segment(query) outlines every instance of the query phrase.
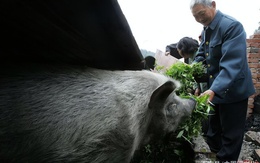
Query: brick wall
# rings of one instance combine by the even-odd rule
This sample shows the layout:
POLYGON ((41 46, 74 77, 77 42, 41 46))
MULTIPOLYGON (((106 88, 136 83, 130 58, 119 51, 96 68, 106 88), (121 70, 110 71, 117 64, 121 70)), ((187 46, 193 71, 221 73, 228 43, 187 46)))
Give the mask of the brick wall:
POLYGON ((259 94, 260 94, 260 25, 258 29, 259 30, 256 30, 254 34, 248 39, 247 40, 247 54, 249 66, 251 70, 252 74, 253 82, 256 90, 256 94, 252 95, 249 99, 248 106, 248 112, 250 115, 253 111, 254 105, 254 97, 259 94))

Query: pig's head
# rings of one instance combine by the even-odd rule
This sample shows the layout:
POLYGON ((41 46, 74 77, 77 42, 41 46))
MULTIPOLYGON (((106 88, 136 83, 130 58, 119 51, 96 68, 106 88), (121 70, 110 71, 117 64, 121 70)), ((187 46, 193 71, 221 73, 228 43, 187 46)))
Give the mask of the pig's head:
POLYGON ((149 110, 151 113, 151 120, 150 124, 148 128, 148 135, 150 135, 152 139, 155 138, 157 139, 164 136, 168 133, 174 132, 177 128, 179 124, 185 120, 185 118, 190 118, 191 114, 194 109, 196 104, 195 100, 191 99, 183 99, 179 97, 175 94, 175 89, 179 87, 177 85, 175 82, 171 81, 167 81, 153 92, 149 103, 149 110))

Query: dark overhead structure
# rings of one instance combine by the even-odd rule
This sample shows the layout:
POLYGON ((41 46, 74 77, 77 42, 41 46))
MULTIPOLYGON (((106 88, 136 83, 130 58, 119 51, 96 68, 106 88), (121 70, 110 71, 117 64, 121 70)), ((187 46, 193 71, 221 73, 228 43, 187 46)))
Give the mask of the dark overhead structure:
POLYGON ((126 19, 117 1, 115 0, 25 0, 2 0, 0 3, 0 40, 1 38, 0 51, 1 63, 16 62, 32 62, 60 63, 84 65, 105 69, 123 69, 121 70, 131 69, 135 70, 144 68, 144 60, 126 19))

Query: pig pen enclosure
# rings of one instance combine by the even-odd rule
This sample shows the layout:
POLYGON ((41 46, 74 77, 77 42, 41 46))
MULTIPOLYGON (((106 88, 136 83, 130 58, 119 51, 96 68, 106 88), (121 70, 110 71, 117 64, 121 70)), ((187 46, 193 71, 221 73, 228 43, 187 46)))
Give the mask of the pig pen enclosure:
MULTIPOLYGON (((56 79, 52 82, 59 86, 65 83, 70 86, 64 79, 64 74, 70 73, 76 66, 78 70, 82 70, 84 66, 105 70, 120 71, 126 71, 130 70, 137 71, 146 69, 145 61, 132 34, 131 30, 116 0, 91 0, 85 1, 81 0, 77 1, 65 0, 61 2, 41 0, 34 1, 14 0, 0 1, 1 30, 0 31, 2 43, 0 45, 1 69, 0 73, 1 80, 0 99, 7 99, 9 101, 0 100, 0 162, 39 162, 31 158, 37 158, 44 162, 53 162, 55 158, 50 156, 53 151, 58 151, 60 155, 65 155, 60 161, 67 162, 74 162, 71 157, 80 153, 82 157, 90 157, 84 155, 83 145, 86 141, 81 141, 81 144, 71 144, 65 147, 75 146, 69 152, 61 153, 66 150, 59 147, 50 150, 51 145, 47 147, 43 144, 36 142, 41 139, 47 142, 61 141, 55 135, 59 129, 47 130, 51 133, 46 134, 56 137, 53 140, 30 132, 34 131, 34 125, 39 124, 40 119, 31 120, 26 118, 26 115, 31 115, 33 112, 23 113, 23 108, 30 110, 30 105, 34 105, 40 108, 46 108, 50 102, 46 98, 55 99, 63 90, 57 90, 53 86, 54 94, 49 93, 53 90, 43 89, 39 89, 38 95, 44 103, 40 103, 29 101, 35 97, 29 94, 33 90, 21 88, 27 85, 29 78, 24 78, 19 72, 30 72, 30 74, 38 74, 37 80, 30 76, 30 81, 37 81, 30 83, 31 88, 42 88, 42 81, 49 80, 43 77, 47 74, 44 69, 37 69, 38 65, 45 65, 46 70, 52 67, 67 67, 55 74, 57 69, 53 69, 48 72, 54 73, 51 79, 56 79), (5 106, 10 106, 17 109, 18 115, 13 117, 5 106), (23 133, 16 132, 15 130, 6 132, 4 129, 24 128, 28 129, 23 133), (12 94, 5 90, 21 90, 16 94, 12 94), (17 78, 17 85, 8 85, 17 78), (17 156, 21 160, 18 160, 13 156, 17 156), (6 142, 9 138, 13 141, 6 142), (11 96, 7 98, 3 95, 11 96), (37 146, 32 146, 35 142, 37 146), (31 148, 31 153, 27 151, 31 148), (4 78, 8 76, 8 80, 4 78), (43 90, 48 92, 43 93, 43 90)), ((165 162, 186 162, 190 163, 196 161, 196 153, 194 145, 184 139, 177 138, 179 133, 171 133, 155 142, 151 142, 138 150, 131 161, 132 163, 165 162)), ((71 110, 74 107, 69 98, 75 97, 79 98, 83 95, 68 96, 72 93, 68 93, 58 97, 67 101, 71 110)), ((55 118, 55 124, 70 124, 62 118, 55 118)), ((123 143, 116 146, 119 148, 123 147, 126 152, 122 153, 130 153, 123 143)), ((77 120, 83 116, 73 111, 71 116, 78 116, 77 120)), ((73 139, 77 132, 81 130, 74 126, 75 132, 72 136, 73 139)), ((92 162, 88 160, 78 161, 85 158, 80 158, 75 162, 92 162)), ((52 114, 46 114, 42 119, 52 117, 52 114)), ((51 126, 51 124, 43 124, 39 126, 51 126)), ((68 143, 70 140, 64 140, 64 144, 68 143)), ((81 91, 80 88, 73 91, 81 91)), ((83 120, 76 123, 79 124, 83 122, 83 120)), ((67 90, 68 86, 62 89, 67 90)), ((116 140, 120 138, 115 136, 116 140)), ((64 105, 64 108, 69 107, 64 105)))
MULTIPOLYGON (((57 124, 69 123, 62 118, 54 118, 53 115, 57 113, 49 114, 42 112, 45 116, 31 118, 34 116, 33 109, 37 109, 38 114, 43 108, 45 111, 49 104, 58 106, 58 99, 66 99, 66 95, 71 98, 71 93, 61 95, 61 91, 68 90, 69 86, 60 91, 56 89, 66 83, 66 79, 61 77, 71 72, 76 66, 80 71, 85 66, 105 70, 121 71, 130 70, 136 71, 145 69, 145 61, 132 34, 131 30, 116 0, 104 0, 74 1, 66 0, 61 2, 40 0, 34 1, 10 0, 0 2, 1 31, 0 31, 2 43, 0 46, 1 68, 1 91, 0 146, 0 162, 53 162, 56 158, 51 153, 55 151, 59 153, 60 161, 69 162, 73 162, 72 156, 83 153, 82 148, 84 141, 80 145, 74 144, 69 141, 64 141, 62 145, 72 143, 74 150, 60 154, 67 149, 58 146, 53 149, 55 142, 61 141, 61 139, 48 139, 56 135, 60 129, 50 129, 52 120, 57 124), (57 84, 57 87, 53 87, 48 92, 44 92, 49 89, 42 89, 46 80, 55 79, 47 85, 57 84), (39 131, 46 130, 47 135, 40 135, 34 132, 39 131), (55 69, 50 70, 51 67, 66 67, 58 71, 55 69), (47 124, 42 124, 40 130, 35 127, 46 120, 47 124), (33 101, 40 95, 41 97, 40 101, 33 101), (38 95, 31 94, 38 89, 38 95), (50 75, 51 73, 56 74, 46 78, 45 75, 50 75), (55 97, 57 102, 50 102, 51 99, 55 100, 55 97), (10 108, 15 108, 12 114, 10 108), (27 73, 34 76, 23 75, 27 73), (47 147, 46 147, 50 142, 54 142, 47 147), (45 139, 45 143, 39 142, 45 139), (54 89, 56 94, 51 93, 54 89), (28 114, 22 113, 27 110, 28 114), (40 64, 45 66, 39 68, 40 64), (11 90, 17 93, 8 92, 11 90), (16 116, 12 117, 14 112, 16 116)), ((91 162, 90 160, 78 161, 91 156, 83 154, 82 158, 77 158, 77 162, 91 162)), ((81 116, 72 112, 72 116, 78 115, 77 122, 81 116)), ((72 97, 82 97, 78 94, 72 97)), ((75 110, 76 105, 70 107, 75 110)), ((63 104, 65 109, 72 104, 67 106, 63 104)), ((67 97, 67 102, 72 100, 67 97)), ((65 111, 63 115, 69 115, 65 111)), ((82 89, 77 89, 74 91, 79 91, 82 89)), ((116 159, 116 157, 107 159, 116 159)), ((71 123, 66 126, 70 127, 71 123)), ((53 111, 57 109, 53 107, 53 111)), ((74 135, 77 135, 76 130, 74 135)), ((119 160, 117 162, 123 162, 119 160)))

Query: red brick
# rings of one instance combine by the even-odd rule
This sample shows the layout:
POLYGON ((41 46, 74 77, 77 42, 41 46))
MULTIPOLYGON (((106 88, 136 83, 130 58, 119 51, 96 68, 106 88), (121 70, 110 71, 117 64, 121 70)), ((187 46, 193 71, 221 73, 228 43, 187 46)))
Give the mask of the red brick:
POLYGON ((259 63, 259 59, 255 58, 250 58, 249 57, 248 62, 253 63, 259 63))
POLYGON ((260 38, 260 34, 255 34, 251 36, 250 35, 250 39, 255 38, 260 38))
POLYGON ((252 68, 258 68, 259 64, 260 63, 249 63, 249 67, 252 68))
POLYGON ((248 47, 260 47, 260 43, 250 42, 249 44, 248 42, 248 47))
POLYGON ((255 96, 260 93, 260 33, 253 34, 255 35, 250 36, 250 39, 247 39, 247 56, 248 62, 252 75, 252 80, 257 93, 256 94, 249 97, 248 104, 248 113, 253 113, 252 108, 254 108, 254 104, 253 106, 255 96))
POLYGON ((249 110, 251 111, 248 110, 248 113, 252 113, 253 111, 254 105, 248 105, 248 109, 251 109, 249 110))
POLYGON ((249 39, 248 38, 247 43, 260 43, 260 39, 249 39))
POLYGON ((260 88, 260 83, 255 83, 257 84, 254 84, 256 88, 260 88))
POLYGON ((260 48, 254 47, 247 47, 247 52, 250 53, 258 53, 260 48))
POLYGON ((257 72, 256 68, 250 68, 252 74, 253 73, 257 73, 257 72))
POLYGON ((253 108, 254 107, 254 103, 252 102, 248 102, 248 106, 249 108, 253 108))
POLYGON ((248 104, 253 105, 254 103, 254 99, 251 100, 250 101, 249 99, 248 104))
POLYGON ((250 58, 259 58, 260 60, 260 53, 247 53, 247 57, 250 58))
POLYGON ((248 106, 247 117, 247 118, 253 114, 253 108, 249 108, 248 106))
POLYGON ((258 74, 254 73, 252 73, 252 78, 257 78, 258 76, 258 74))
MULTIPOLYGON (((260 34, 258 33, 255 34, 250 36, 249 35, 249 39, 258 38, 260 38, 260 34)), ((248 39, 247 38, 247 40, 248 40, 248 39)))

